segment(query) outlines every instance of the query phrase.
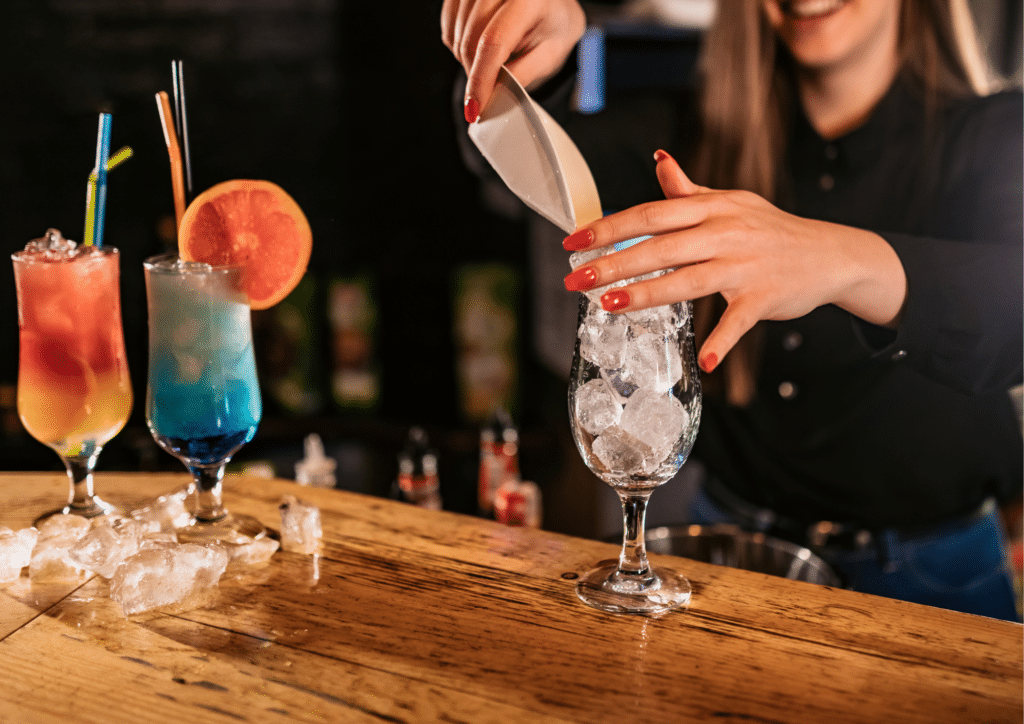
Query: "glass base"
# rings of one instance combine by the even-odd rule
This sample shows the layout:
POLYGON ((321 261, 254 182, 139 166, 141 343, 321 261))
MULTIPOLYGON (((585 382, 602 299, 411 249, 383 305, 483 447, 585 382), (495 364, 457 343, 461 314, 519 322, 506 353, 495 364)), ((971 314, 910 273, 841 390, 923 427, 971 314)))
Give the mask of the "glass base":
POLYGON ((230 513, 214 521, 203 521, 196 519, 187 527, 175 530, 179 543, 195 543, 200 544, 219 543, 229 545, 243 545, 265 537, 269 530, 254 517, 243 515, 235 515, 230 513))
POLYGON ((35 519, 33 526, 37 527, 47 519, 55 515, 70 514, 77 515, 90 519, 106 515, 121 518, 126 516, 125 512, 120 508, 97 497, 93 496, 85 506, 76 506, 69 504, 42 514, 35 519))
POLYGON ((593 570, 581 578, 576 587, 576 595, 586 604, 601 610, 614 613, 659 613, 688 605, 691 597, 692 589, 687 579, 671 570, 663 568, 650 568, 647 575, 639 576, 619 573, 618 564, 609 564, 593 570))

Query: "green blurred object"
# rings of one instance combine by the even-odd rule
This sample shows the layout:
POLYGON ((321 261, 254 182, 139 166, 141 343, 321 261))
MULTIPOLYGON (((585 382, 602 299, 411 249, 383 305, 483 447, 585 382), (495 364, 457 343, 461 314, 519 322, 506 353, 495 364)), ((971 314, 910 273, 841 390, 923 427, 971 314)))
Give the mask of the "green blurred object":
POLYGON ((376 333, 378 312, 373 279, 368 273, 333 278, 330 285, 328 306, 330 326, 332 366, 330 380, 333 400, 342 409, 376 410, 380 399, 380 373, 376 359, 376 333))
POLYGON ((254 336, 256 340, 257 368, 264 392, 283 412, 299 416, 314 414, 322 409, 324 400, 319 383, 322 377, 320 319, 318 303, 318 282, 314 276, 306 274, 294 290, 282 301, 269 309, 253 313, 254 336))
POLYGON ((460 399, 460 412, 466 420, 475 424, 482 424, 498 409, 503 408, 515 417, 519 404, 519 362, 517 353, 521 280, 514 267, 503 263, 459 266, 453 273, 454 314, 453 333, 456 349, 456 368, 460 399))

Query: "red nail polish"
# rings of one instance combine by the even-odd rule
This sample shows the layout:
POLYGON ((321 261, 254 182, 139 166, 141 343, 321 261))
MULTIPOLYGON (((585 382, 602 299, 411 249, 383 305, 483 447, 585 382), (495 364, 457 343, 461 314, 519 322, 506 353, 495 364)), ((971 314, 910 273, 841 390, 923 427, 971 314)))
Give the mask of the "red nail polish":
POLYGON ((595 239, 593 232, 589 229, 582 229, 576 231, 564 239, 563 244, 563 248, 569 251, 574 251, 587 248, 592 245, 595 239))
POLYGON ((658 163, 665 160, 674 160, 671 155, 663 150, 659 149, 654 153, 654 160, 658 163))
POLYGON ((480 107, 475 98, 467 97, 464 104, 464 113, 466 122, 471 123, 475 122, 479 116, 480 107))
POLYGON ((712 353, 708 353, 700 362, 700 365, 704 372, 710 373, 718 366, 718 359, 716 354, 712 353))
POLYGON ((630 302, 630 297, 628 292, 623 289, 616 289, 605 293, 601 298, 602 307, 607 311, 616 311, 624 308, 628 306, 630 302))
POLYGON ((583 267, 573 271, 564 280, 565 286, 568 291, 586 291, 594 287, 597 281, 597 272, 591 267, 583 267))

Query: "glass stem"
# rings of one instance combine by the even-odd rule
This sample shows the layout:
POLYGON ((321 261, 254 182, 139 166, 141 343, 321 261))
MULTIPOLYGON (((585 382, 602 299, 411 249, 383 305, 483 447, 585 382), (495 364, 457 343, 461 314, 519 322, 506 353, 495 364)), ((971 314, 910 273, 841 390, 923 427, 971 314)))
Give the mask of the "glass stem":
POLYGON ((197 466, 189 468, 194 480, 195 486, 196 504, 194 510, 194 515, 199 523, 212 523, 223 519, 227 514, 222 501, 222 482, 225 468, 224 464, 206 466, 197 466))
POLYGON ((647 505, 651 492, 639 492, 617 491, 623 506, 623 523, 624 529, 622 550, 619 558, 618 572, 619 576, 644 577, 651 574, 646 554, 645 533, 645 519, 647 505))
POLYGON ((70 488, 68 505, 72 511, 87 511, 95 507, 94 494, 94 486, 92 473, 100 450, 95 450, 90 454, 86 454, 63 458, 71 484, 70 488))

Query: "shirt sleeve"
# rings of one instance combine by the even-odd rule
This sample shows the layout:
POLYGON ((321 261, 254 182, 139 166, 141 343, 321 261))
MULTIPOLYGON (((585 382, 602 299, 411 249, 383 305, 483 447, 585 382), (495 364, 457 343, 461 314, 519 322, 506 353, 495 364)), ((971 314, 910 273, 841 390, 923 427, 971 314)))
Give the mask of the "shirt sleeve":
POLYGON ((1022 98, 1018 92, 982 100, 950 139, 949 164, 945 198, 953 209, 955 238, 925 238, 903 234, 879 232, 897 252, 908 279, 908 295, 895 338, 885 340, 874 335, 875 343, 889 341, 876 349, 875 356, 904 360, 928 377, 966 393, 980 393, 1006 389, 1021 382, 1024 351, 1024 302, 1022 233, 1022 168, 1024 164, 1022 98))

